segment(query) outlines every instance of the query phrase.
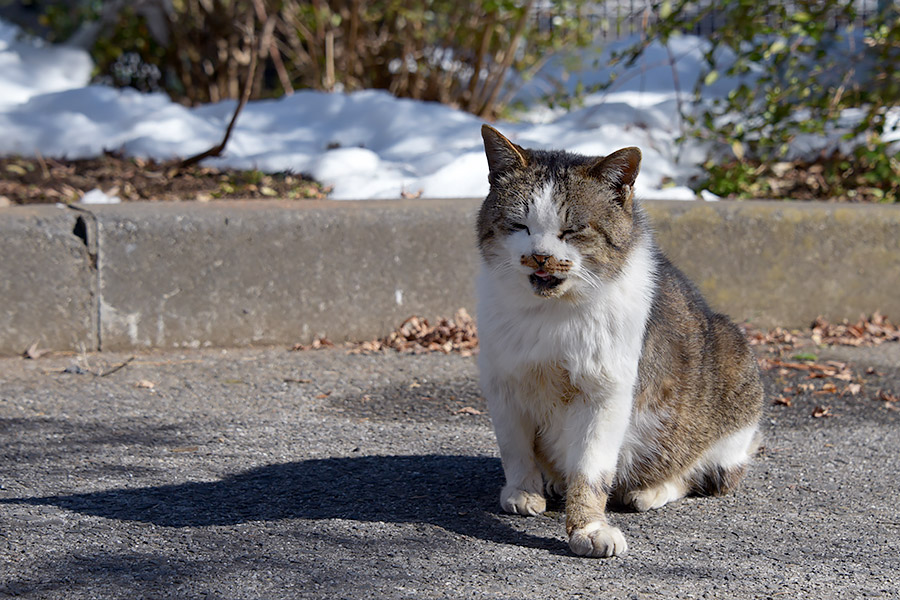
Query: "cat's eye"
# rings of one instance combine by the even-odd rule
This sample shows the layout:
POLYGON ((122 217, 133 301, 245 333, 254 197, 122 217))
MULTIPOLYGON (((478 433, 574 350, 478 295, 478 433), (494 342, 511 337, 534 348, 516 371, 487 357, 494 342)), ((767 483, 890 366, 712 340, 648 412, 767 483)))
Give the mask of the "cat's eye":
POLYGON ((575 229, 570 229, 572 228, 564 230, 559 234, 558 238, 562 240, 569 236, 573 235, 579 232, 581 230, 575 229))
POLYGON ((530 234, 530 230, 526 225, 517 223, 518 224, 514 224, 510 225, 510 229, 514 231, 522 231, 524 230, 529 236, 530 234))

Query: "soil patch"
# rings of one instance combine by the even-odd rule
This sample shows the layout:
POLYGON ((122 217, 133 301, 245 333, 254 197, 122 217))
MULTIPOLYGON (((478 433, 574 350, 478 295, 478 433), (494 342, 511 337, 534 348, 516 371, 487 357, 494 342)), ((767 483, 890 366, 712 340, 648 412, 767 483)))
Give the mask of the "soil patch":
POLYGON ((88 191, 99 189, 111 196, 117 196, 123 201, 158 201, 250 199, 278 198, 283 199, 320 199, 326 197, 330 189, 302 174, 286 172, 268 174, 257 170, 246 171, 224 170, 202 166, 181 167, 178 161, 162 162, 108 153, 94 159, 68 160, 44 158, 0 157, 0 206, 13 204, 68 203, 78 202, 88 191))

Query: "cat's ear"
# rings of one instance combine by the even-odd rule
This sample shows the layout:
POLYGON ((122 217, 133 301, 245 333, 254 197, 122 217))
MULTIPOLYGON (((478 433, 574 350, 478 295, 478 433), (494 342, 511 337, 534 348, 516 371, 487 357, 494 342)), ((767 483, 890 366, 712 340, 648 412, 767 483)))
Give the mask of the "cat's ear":
POLYGON ((633 186, 640 169, 642 154, 638 147, 628 147, 619 150, 605 157, 598 160, 587 168, 588 176, 609 186, 616 194, 617 198, 627 212, 631 212, 633 201, 633 186))
POLYGON ((484 124, 481 130, 490 172, 491 175, 527 167, 528 161, 526 157, 527 151, 509 140, 496 130, 488 125, 484 124))

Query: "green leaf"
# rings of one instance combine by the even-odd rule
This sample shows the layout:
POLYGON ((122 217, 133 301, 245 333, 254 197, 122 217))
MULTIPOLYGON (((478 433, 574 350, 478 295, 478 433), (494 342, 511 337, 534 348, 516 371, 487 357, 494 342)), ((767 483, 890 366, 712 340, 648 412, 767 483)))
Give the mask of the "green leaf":
POLYGON ((672 8, 670 0, 665 0, 661 5, 659 11, 659 18, 662 20, 667 20, 671 16, 672 12, 672 8))

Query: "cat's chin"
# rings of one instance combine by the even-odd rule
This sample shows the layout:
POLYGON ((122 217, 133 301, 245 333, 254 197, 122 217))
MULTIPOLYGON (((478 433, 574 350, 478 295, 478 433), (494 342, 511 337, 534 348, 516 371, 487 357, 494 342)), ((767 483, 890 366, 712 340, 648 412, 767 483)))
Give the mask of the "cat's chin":
POLYGON ((562 285, 565 281, 565 278, 561 278, 550 275, 542 277, 536 274, 531 274, 529 278, 532 288, 536 294, 542 297, 554 297, 560 295, 562 291, 562 285))

